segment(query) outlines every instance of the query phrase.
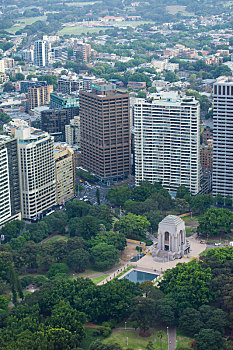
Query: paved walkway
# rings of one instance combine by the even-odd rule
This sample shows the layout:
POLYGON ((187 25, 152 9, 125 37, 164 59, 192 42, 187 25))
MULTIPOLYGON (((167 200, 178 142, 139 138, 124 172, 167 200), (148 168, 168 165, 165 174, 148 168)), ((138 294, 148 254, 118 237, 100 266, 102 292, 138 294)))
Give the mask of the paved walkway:
POLYGON ((100 285, 104 284, 114 279, 114 277, 115 277, 125 270, 131 265, 135 265, 135 263, 129 262, 127 263, 121 267, 117 269, 114 270, 110 275, 111 276, 109 276, 99 283, 97 284, 100 285))
POLYGON ((175 267, 178 263, 186 263, 190 261, 194 258, 198 258, 201 252, 203 252, 206 248, 206 244, 202 244, 193 237, 189 237, 188 239, 190 243, 190 253, 185 257, 181 259, 178 259, 171 261, 158 262, 153 259, 152 256, 148 255, 145 256, 137 262, 136 266, 138 267, 147 268, 161 273, 167 270, 168 269, 175 267))
MULTIPOLYGON (((194 258, 198 258, 201 252, 203 252, 206 248, 206 244, 200 244, 200 242, 193 237, 189 237, 188 239, 190 243, 190 251, 189 255, 181 259, 177 259, 172 261, 160 262, 154 261, 151 255, 146 255, 137 262, 129 262, 121 267, 111 271, 112 273, 106 278, 97 285, 101 285, 106 283, 112 280, 119 274, 125 270, 131 265, 134 265, 138 270, 146 272, 161 274, 165 271, 174 267, 179 263, 186 263, 190 261, 194 258)), ((105 274, 110 272, 104 272, 105 274)))
POLYGON ((174 327, 168 327, 168 350, 175 350, 176 348, 176 328, 174 327))

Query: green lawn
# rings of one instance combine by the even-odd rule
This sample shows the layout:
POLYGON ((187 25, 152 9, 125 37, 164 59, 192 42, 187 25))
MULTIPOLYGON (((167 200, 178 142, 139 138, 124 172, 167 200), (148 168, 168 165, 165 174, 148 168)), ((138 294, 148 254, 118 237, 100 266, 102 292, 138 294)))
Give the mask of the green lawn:
MULTIPOLYGON (((60 30, 58 34, 62 35, 66 34, 69 35, 73 34, 74 35, 81 35, 82 33, 86 34, 87 32, 91 33, 98 32, 101 30, 105 31, 106 30, 110 28, 98 27, 94 27, 96 28, 90 27, 83 27, 79 25, 79 26, 70 27, 70 26, 65 27, 61 30, 60 30)), ((120 22, 113 22, 113 25, 118 27, 121 26, 127 26, 136 27, 143 24, 153 23, 154 22, 142 21, 122 21, 120 22)))
POLYGON ((87 328, 85 329, 86 337, 81 343, 80 347, 84 350, 88 350, 92 342, 96 341, 98 338, 98 340, 102 340, 104 338, 97 336, 99 337, 94 336, 93 333, 94 329, 90 328, 87 328))
POLYGON ((99 32, 101 30, 105 31, 108 28, 103 28, 95 27, 97 28, 87 27, 82 27, 78 26, 72 27, 68 26, 70 27, 65 27, 57 33, 59 34, 57 35, 66 35, 64 34, 71 35, 79 35, 89 33, 87 32, 92 33, 99 32))
POLYGON ((91 278, 89 277, 98 273, 103 273, 103 271, 99 271, 89 268, 88 270, 87 268, 84 272, 80 273, 75 273, 72 275, 72 279, 73 278, 75 279, 80 277, 87 278, 85 277, 91 278))
POLYGON ((106 274, 104 275, 92 278, 90 279, 96 284, 98 284, 99 283, 109 276, 109 274, 106 274))
POLYGON ((66 241, 70 238, 66 236, 62 236, 58 235, 60 236, 55 236, 50 238, 50 239, 45 242, 46 243, 48 243, 49 241, 49 243, 62 240, 66 241))
POLYGON ((5 30, 7 31, 14 34, 15 32, 24 28, 25 28, 26 25, 30 25, 35 22, 40 20, 42 21, 46 21, 47 17, 48 16, 40 16, 36 17, 30 17, 17 20, 17 23, 11 27, 5 30))
POLYGON ((80 2, 76 1, 78 2, 70 2, 64 3, 68 6, 77 6, 81 7, 80 6, 82 7, 88 5, 94 5, 96 3, 102 3, 102 1, 94 1, 80 2))
MULTIPOLYGON (((143 338, 145 337, 140 337, 137 331, 129 330, 113 330, 113 333, 107 338, 102 341, 106 344, 110 344, 117 343, 122 346, 124 350, 128 348, 131 348, 135 350, 146 350, 146 347, 149 341, 153 341, 155 350, 160 350, 161 348, 161 343, 157 336, 157 330, 153 331, 151 336, 149 337, 143 338), (128 347, 127 346, 127 336, 128 338, 128 347)), ((186 349, 191 349, 191 348, 188 344, 191 340, 192 339, 185 337, 177 335, 177 346, 182 346, 186 349)), ((163 333, 162 343, 162 347, 163 349, 167 349, 168 344, 167 343, 167 335, 165 331, 163 333)))

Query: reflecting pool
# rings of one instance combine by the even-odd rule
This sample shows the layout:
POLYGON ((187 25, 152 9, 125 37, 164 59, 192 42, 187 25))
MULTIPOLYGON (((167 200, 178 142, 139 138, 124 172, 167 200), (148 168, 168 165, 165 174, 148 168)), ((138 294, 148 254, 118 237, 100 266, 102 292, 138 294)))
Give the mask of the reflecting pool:
POLYGON ((133 270, 127 274, 124 278, 124 279, 128 279, 133 282, 136 283, 138 282, 141 283, 145 281, 151 281, 155 279, 158 275, 156 274, 144 272, 136 270, 133 270))

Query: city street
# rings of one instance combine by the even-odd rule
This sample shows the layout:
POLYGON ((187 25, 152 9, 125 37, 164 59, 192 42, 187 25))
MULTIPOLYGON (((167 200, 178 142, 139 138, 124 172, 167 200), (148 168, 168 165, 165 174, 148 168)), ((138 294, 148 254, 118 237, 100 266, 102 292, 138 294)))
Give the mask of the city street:
POLYGON ((100 194, 100 204, 108 204, 108 203, 105 198, 105 197, 108 192, 110 188, 110 187, 107 186, 102 184, 94 185, 96 184, 89 184, 88 186, 87 182, 84 182, 79 184, 83 187, 83 191, 79 192, 76 193, 77 198, 84 200, 89 200, 93 205, 97 204, 96 192, 97 188, 99 188, 100 194))

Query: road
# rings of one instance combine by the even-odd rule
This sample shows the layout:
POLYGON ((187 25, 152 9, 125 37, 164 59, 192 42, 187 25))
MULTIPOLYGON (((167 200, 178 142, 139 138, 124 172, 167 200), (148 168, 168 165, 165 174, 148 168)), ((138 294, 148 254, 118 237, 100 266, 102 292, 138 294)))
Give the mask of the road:
POLYGON ((175 350, 176 348, 176 327, 170 327, 166 328, 168 329, 168 350, 175 350))
POLYGON ((84 183, 82 183, 81 185, 83 188, 83 190, 80 194, 76 193, 77 197, 77 198, 82 199, 85 195, 87 200, 88 199, 92 204, 97 204, 96 192, 97 188, 99 188, 100 194, 100 204, 108 204, 108 203, 105 198, 106 195, 110 188, 110 187, 102 185, 103 184, 97 185, 88 185, 84 183))

